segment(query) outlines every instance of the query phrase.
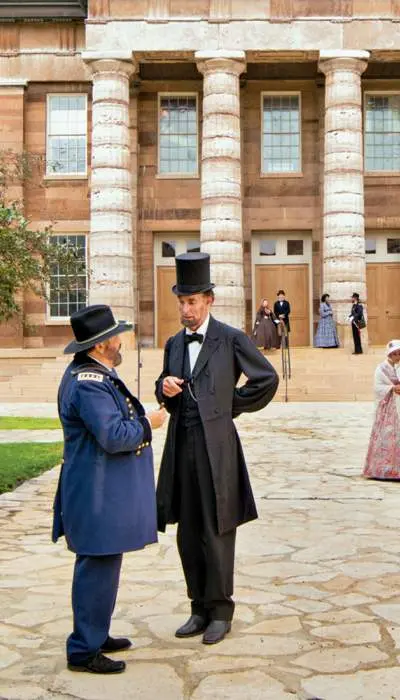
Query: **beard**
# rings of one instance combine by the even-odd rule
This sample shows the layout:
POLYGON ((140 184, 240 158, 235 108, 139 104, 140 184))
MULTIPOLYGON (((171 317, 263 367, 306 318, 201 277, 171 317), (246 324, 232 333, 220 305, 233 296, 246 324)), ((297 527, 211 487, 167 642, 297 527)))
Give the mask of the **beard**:
POLYGON ((122 355, 120 351, 117 351, 113 359, 113 363, 114 367, 115 367, 119 366, 122 362, 122 355))
POLYGON ((197 326, 197 322, 193 319, 189 320, 185 319, 181 319, 181 324, 186 328, 192 329, 192 327, 196 327, 197 326))

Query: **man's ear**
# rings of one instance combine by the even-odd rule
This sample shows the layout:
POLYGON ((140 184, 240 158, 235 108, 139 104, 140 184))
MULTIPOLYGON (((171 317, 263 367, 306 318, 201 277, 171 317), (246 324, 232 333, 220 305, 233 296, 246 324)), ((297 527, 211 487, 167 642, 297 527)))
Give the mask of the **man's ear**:
POLYGON ((99 354, 103 354, 104 352, 105 344, 104 342, 100 342, 95 345, 94 348, 99 354))

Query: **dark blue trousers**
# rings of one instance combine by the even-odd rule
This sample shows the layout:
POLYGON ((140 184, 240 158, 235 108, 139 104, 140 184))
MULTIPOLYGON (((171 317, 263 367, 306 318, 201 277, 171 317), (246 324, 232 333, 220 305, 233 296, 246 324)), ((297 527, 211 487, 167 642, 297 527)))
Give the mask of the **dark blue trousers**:
POLYGON ((91 658, 97 653, 108 637, 111 620, 117 595, 122 558, 122 554, 95 557, 80 555, 76 556, 72 587, 72 601, 74 630, 67 640, 67 658, 69 663, 78 664, 91 658))

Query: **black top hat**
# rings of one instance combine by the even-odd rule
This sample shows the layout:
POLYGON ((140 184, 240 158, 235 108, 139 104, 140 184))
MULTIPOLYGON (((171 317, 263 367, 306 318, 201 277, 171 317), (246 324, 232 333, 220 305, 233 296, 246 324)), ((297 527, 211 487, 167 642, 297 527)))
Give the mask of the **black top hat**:
POLYGON ((352 299, 355 298, 358 300, 359 300, 360 296, 357 292, 356 292, 352 294, 352 299))
POLYGON ((64 350, 64 354, 68 354, 80 352, 86 350, 103 341, 113 336, 132 329, 133 325, 127 321, 116 321, 109 305, 91 305, 75 312, 71 315, 70 320, 71 326, 75 336, 75 340, 71 341, 64 350))
POLYGON ((172 291, 177 295, 187 295, 209 291, 216 286, 210 280, 210 257, 208 253, 200 253, 188 253, 177 256, 175 260, 176 266, 177 284, 172 287, 172 291))

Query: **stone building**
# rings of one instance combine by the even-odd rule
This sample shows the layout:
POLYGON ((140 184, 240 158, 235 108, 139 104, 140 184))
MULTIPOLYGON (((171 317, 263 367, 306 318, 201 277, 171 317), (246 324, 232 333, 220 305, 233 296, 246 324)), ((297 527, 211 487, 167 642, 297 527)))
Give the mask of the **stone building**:
POLYGON ((62 346, 68 334, 68 315, 86 301, 111 303, 117 316, 138 322, 143 344, 158 346, 177 328, 175 301, 170 291, 174 276, 174 254, 201 248, 211 254, 213 279, 217 285, 216 316, 249 330, 261 297, 274 301, 278 288, 284 288, 292 306, 293 345, 310 345, 321 292, 330 292, 341 333, 345 336, 351 293, 356 290, 367 303, 369 341, 379 345, 400 333, 400 0, 88 0, 0 0, 0 114, 3 149, 38 157, 42 167, 15 188, 33 227, 52 225, 53 236, 79 247, 87 269, 74 293, 58 292, 60 269, 53 270, 49 304, 27 293, 23 300, 26 327, 11 323, 0 326, 0 347, 62 346))

